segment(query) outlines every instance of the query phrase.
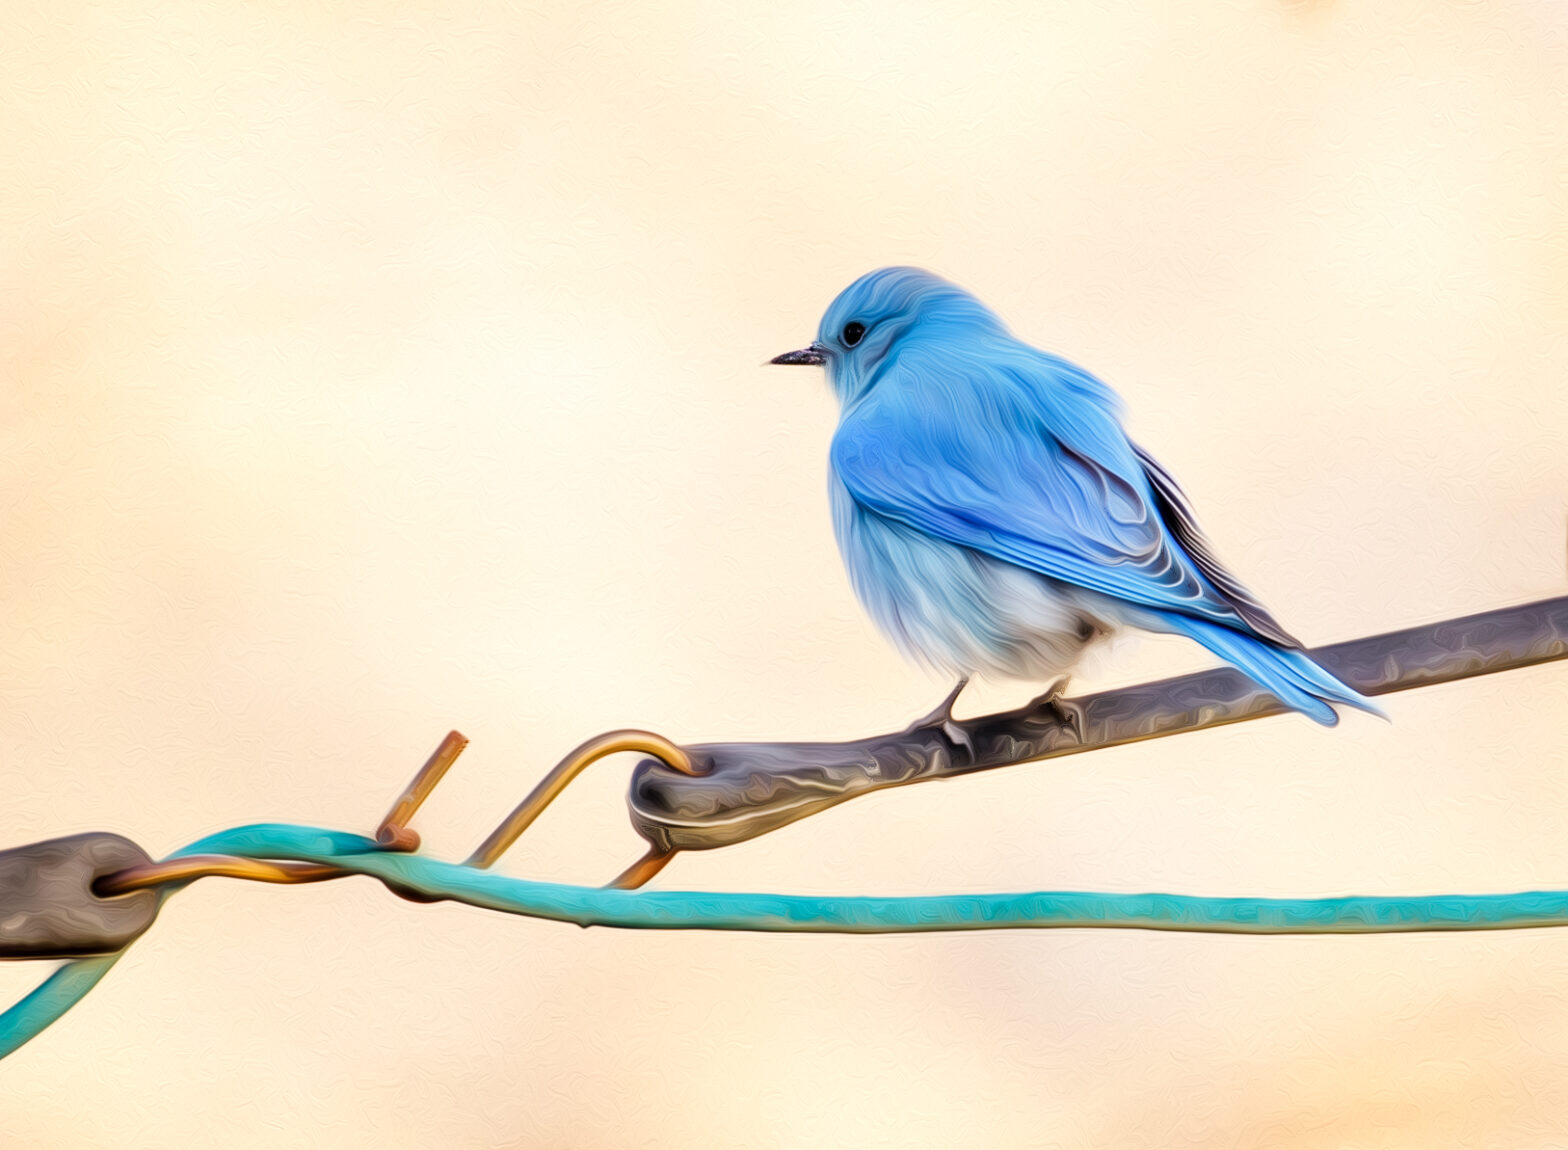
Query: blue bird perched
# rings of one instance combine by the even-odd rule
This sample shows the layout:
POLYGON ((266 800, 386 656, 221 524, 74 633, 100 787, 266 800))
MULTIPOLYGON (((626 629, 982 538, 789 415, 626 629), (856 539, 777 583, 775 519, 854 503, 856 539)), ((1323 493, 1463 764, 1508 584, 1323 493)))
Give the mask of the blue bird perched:
POLYGON ((775 364, 824 365, 842 408, 829 455, 834 530, 855 591, 877 624, 908 657, 959 677, 957 687, 922 723, 940 723, 952 734, 951 707, 971 675, 981 672, 1042 681, 1064 678, 1089 644, 1119 625, 1186 636, 1242 671, 1288 706, 1327 726, 1338 722, 1333 703, 1381 714, 1369 701, 1313 661, 1260 603, 1217 561, 1175 479, 1125 435, 1115 393, 1085 370, 1015 339, 993 312, 961 288, 920 268, 894 267, 871 272, 851 284, 829 305, 811 346, 773 358, 775 364))

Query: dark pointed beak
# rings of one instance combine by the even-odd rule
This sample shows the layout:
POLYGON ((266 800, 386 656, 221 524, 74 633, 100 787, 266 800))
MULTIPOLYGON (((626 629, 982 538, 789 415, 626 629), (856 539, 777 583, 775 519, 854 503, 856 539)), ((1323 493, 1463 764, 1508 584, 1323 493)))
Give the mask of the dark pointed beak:
POLYGON ((824 365, 826 361, 826 348, 818 343, 814 342, 806 348, 788 352, 775 357, 767 362, 777 365, 824 365))

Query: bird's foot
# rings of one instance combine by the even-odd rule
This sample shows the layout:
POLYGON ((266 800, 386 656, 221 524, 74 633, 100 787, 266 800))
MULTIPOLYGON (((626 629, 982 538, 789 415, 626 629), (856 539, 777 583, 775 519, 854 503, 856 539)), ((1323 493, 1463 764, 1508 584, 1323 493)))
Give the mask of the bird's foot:
POLYGON ((1030 710, 1048 710, 1058 721, 1059 725, 1072 731, 1075 741, 1081 746, 1086 740, 1086 717, 1082 705, 1063 697, 1070 678, 1064 675, 1031 702, 1030 710))
POLYGON ((933 726, 946 725, 952 722, 952 708, 969 681, 966 677, 959 680, 946 697, 929 713, 911 723, 906 729, 906 733, 933 726))
POLYGON ((952 717, 952 708, 968 682, 968 677, 961 679, 937 707, 928 714, 916 720, 906 728, 906 734, 929 728, 939 728, 954 746, 963 747, 971 760, 975 758, 975 750, 971 737, 952 717))

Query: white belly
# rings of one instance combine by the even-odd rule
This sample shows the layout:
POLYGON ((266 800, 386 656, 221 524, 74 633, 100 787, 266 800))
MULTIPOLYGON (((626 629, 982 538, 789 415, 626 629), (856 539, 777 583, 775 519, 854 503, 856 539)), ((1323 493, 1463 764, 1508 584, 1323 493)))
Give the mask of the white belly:
POLYGON ((909 658, 960 677, 980 673, 1043 681, 1068 673, 1090 641, 1109 629, 1109 622, 1091 610, 1074 588, 1029 570, 935 538, 863 508, 834 475, 830 485, 835 533, 855 592, 876 623, 909 658))

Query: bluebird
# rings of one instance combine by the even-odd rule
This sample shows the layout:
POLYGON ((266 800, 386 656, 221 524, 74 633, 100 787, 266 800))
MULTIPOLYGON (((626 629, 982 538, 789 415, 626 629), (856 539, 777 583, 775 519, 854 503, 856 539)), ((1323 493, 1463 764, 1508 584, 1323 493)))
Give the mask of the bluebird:
POLYGON ((1216 558, 1176 480, 1125 434, 1115 393, 1083 368, 1017 340, 993 312, 965 290, 925 270, 897 266, 871 272, 851 284, 830 305, 810 346, 775 357, 772 364, 823 365, 842 408, 830 451, 830 493, 836 538, 857 596, 883 632, 912 660, 957 676, 957 686, 926 720, 954 732, 950 708, 975 673, 1058 683, 1043 699, 1052 699, 1087 646, 1119 626, 1185 636, 1237 668, 1285 704, 1328 726, 1337 722, 1336 703, 1381 714, 1366 698, 1320 667, 1216 558))

